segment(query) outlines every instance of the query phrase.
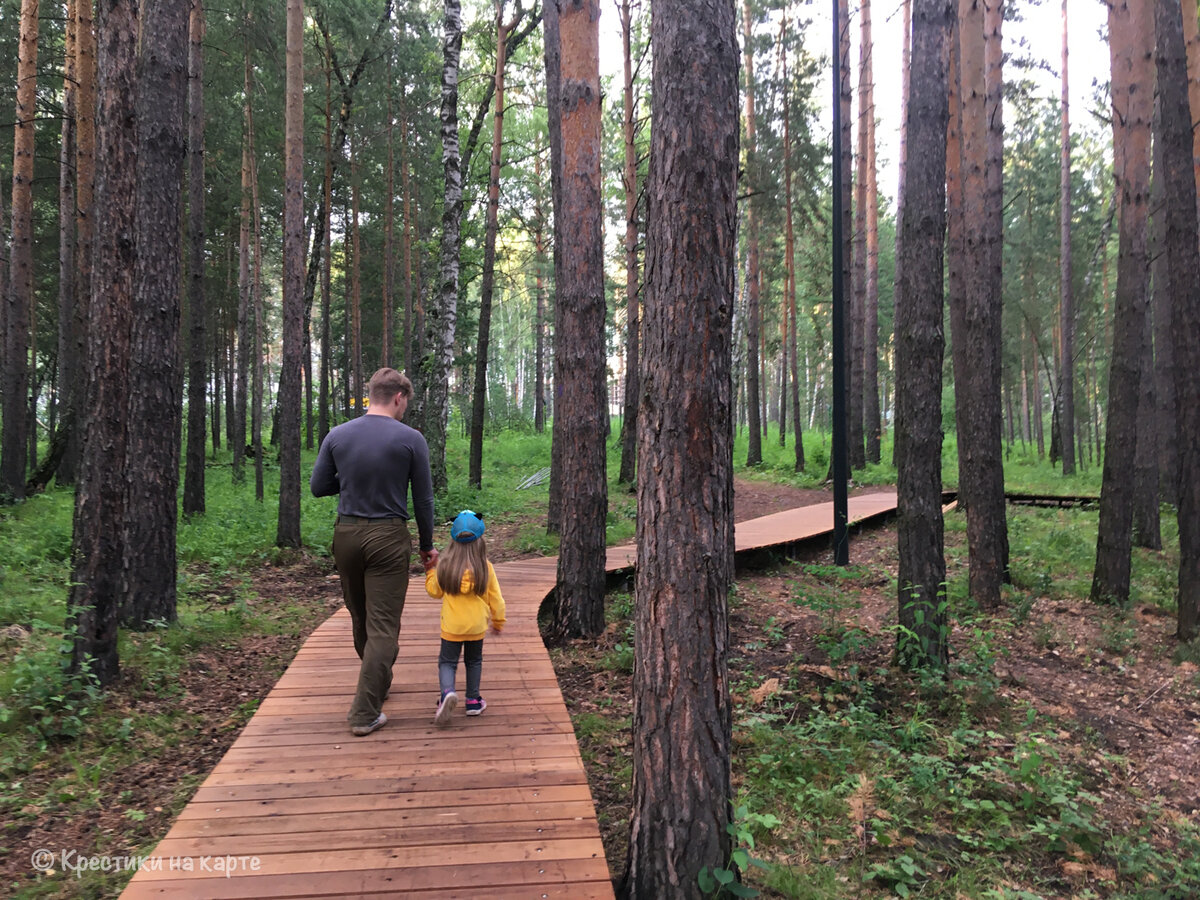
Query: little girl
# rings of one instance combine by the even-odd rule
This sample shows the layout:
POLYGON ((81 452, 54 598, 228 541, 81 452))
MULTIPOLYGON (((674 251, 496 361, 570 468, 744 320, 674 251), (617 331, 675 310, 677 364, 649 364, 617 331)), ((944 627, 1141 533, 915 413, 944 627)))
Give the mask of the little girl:
POLYGON ((451 525, 451 543, 434 564, 426 568, 426 590, 431 597, 443 599, 441 614, 441 647, 438 661, 440 694, 434 721, 439 726, 446 726, 458 702, 454 689, 458 661, 461 647, 466 669, 466 716, 479 716, 487 705, 480 695, 483 637, 490 621, 493 633, 500 633, 505 623, 505 602, 501 594, 492 564, 487 560, 483 518, 468 509, 458 514, 451 525))

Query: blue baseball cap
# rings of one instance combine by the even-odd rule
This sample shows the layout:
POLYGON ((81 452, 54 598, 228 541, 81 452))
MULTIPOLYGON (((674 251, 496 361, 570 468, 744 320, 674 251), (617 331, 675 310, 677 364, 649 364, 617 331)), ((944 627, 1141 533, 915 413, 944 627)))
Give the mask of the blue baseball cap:
POLYGON ((483 536, 485 527, 482 516, 470 510, 464 510, 457 515, 451 525, 451 538, 458 543, 470 543, 483 536))

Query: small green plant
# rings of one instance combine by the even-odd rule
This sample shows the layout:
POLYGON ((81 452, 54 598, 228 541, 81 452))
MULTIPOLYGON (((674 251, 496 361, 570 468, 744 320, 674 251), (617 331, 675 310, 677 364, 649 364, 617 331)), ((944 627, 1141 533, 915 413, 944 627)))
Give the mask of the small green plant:
POLYGON ((769 866, 749 854, 755 847, 753 825, 769 830, 781 824, 780 820, 772 814, 749 813, 747 806, 741 805, 735 810, 733 820, 725 827, 731 838, 732 849, 727 867, 705 867, 699 872, 698 881, 701 891, 708 896, 718 898, 729 897, 750 898, 758 896, 758 891, 743 884, 738 879, 738 874, 753 865, 766 870, 769 866))

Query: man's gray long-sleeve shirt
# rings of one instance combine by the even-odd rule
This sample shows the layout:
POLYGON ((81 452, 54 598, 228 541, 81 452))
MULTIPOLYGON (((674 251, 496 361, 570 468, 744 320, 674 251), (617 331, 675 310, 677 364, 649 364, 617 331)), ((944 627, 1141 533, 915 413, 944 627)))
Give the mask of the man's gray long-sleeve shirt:
POLYGON ((410 519, 407 503, 408 485, 412 485, 413 516, 417 522, 420 551, 433 549, 434 499, 427 442, 420 432, 388 416, 365 415, 334 427, 322 441, 310 480, 313 496, 339 495, 338 514, 369 518, 399 517, 410 519))

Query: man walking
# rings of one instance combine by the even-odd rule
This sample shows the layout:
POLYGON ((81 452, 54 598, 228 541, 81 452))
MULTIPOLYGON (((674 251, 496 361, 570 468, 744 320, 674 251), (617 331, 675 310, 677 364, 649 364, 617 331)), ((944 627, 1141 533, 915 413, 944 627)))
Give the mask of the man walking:
POLYGON ((389 692, 411 562, 411 539, 407 523, 410 514, 406 503, 410 482, 422 563, 436 563, 438 555, 433 546, 434 499, 427 442, 419 432, 401 422, 413 390, 409 378, 390 368, 380 368, 368 382, 369 407, 365 415, 332 428, 322 442, 309 484, 314 496, 340 495, 332 549, 346 604, 352 618, 354 644, 361 663, 356 693, 347 718, 354 736, 365 736, 382 727, 388 719, 380 709, 389 692))

